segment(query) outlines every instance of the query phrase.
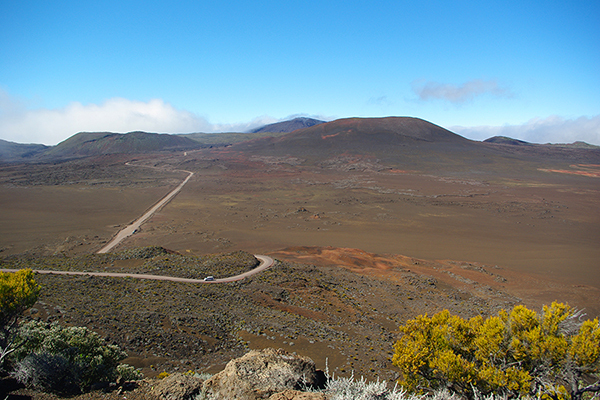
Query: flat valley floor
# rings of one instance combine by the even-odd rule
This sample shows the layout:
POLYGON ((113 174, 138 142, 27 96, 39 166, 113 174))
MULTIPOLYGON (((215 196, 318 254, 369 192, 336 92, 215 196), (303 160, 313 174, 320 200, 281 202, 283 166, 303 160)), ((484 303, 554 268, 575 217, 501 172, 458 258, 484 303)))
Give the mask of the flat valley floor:
POLYGON ((396 170, 353 160, 323 167, 302 167, 293 159, 266 157, 243 158, 223 152, 212 152, 141 160, 127 167, 121 159, 107 159, 103 165, 85 164, 50 166, 30 166, 21 170, 10 166, 0 169, 0 247, 5 255, 35 250, 74 253, 95 252, 121 228, 135 219, 178 184, 187 174, 176 169, 188 169, 196 173, 181 193, 122 244, 121 248, 157 245, 184 253, 197 255, 238 250, 267 254, 296 246, 311 246, 359 249, 370 253, 401 255, 429 260, 451 260, 477 262, 509 269, 515 273, 531 273, 567 284, 600 287, 600 181, 598 177, 535 170, 526 175, 490 173, 471 171, 460 176, 454 174, 396 170))
MULTIPOLYGON (((585 310, 590 318, 600 314, 600 165, 561 167, 549 165, 542 169, 468 170, 396 169, 382 166, 373 160, 341 157, 319 165, 306 165, 291 157, 246 157, 226 149, 131 158, 115 157, 50 165, 3 165, 0 169, 0 255, 24 254, 29 256, 55 254, 78 255, 97 252, 121 228, 130 223, 188 176, 182 169, 196 173, 176 197, 141 227, 140 231, 123 242, 117 250, 146 246, 161 246, 184 255, 201 255, 242 250, 254 254, 268 254, 278 259, 346 271, 392 282, 401 281, 408 272, 467 293, 477 291, 503 292, 514 301, 536 308, 557 300, 585 310)), ((264 337, 246 333, 244 339, 256 347, 266 346, 264 337)), ((421 312, 436 312, 422 305, 421 312)))

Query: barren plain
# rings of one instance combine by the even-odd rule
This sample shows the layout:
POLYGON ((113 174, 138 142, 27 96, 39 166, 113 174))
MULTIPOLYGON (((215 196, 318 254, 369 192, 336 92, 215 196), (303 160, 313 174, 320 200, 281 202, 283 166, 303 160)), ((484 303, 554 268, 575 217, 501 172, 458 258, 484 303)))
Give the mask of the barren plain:
MULTIPOLYGON (((488 315, 520 303, 536 309, 555 300, 585 309, 589 317, 600 316, 600 163, 576 156, 554 158, 538 152, 527 156, 499 144, 480 157, 486 162, 471 163, 472 154, 447 160, 434 157, 421 163, 417 154, 392 164, 377 157, 344 151, 315 161, 298 154, 251 152, 236 146, 185 152, 103 157, 53 164, 1 165, 0 170, 0 245, 4 264, 44 264, 50 269, 66 265, 84 270, 180 271, 172 265, 189 265, 186 275, 219 274, 229 261, 203 264, 198 260, 210 254, 267 254, 279 260, 270 270, 241 282, 222 285, 194 285, 99 278, 38 276, 45 289, 32 316, 91 327, 125 348, 134 357, 130 360, 150 374, 177 367, 212 371, 248 348, 275 346, 313 357, 323 369, 326 357, 335 373, 394 379, 396 373, 388 361, 399 323, 424 312, 431 314, 446 308, 463 316, 488 315), (180 170, 193 171, 194 175, 178 195, 118 247, 115 254, 149 246, 160 246, 171 251, 147 257, 108 261, 102 255, 92 256, 121 228, 139 216, 186 177, 180 170)), ((251 268, 252 256, 238 268, 251 268)))

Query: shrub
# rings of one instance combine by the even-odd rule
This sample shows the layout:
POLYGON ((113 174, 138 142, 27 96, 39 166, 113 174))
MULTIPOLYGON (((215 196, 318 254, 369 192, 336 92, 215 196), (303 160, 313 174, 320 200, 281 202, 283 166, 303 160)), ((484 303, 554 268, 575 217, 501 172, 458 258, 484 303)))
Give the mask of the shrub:
POLYGON ((7 356, 17 349, 15 342, 19 316, 36 302, 40 291, 40 287, 33 278, 33 272, 29 268, 12 273, 8 273, 0 272, 0 369, 1 369, 7 356))
POLYGON ((39 391, 63 394, 74 394, 80 391, 79 384, 80 379, 78 371, 74 365, 62 355, 56 354, 41 353, 29 355, 17 363, 16 368, 12 375, 20 382, 39 391))
POLYGON ((136 368, 130 365, 126 364, 120 364, 116 366, 116 371, 119 377, 125 381, 135 381, 143 379, 143 375, 140 369, 136 369, 136 368))
POLYGON ((598 319, 580 322, 581 314, 566 305, 554 302, 551 306, 545 306, 540 314, 521 306, 516 306, 511 312, 501 311, 499 315, 485 319, 478 317, 468 320, 452 315, 446 310, 429 317, 424 315, 409 321, 399 329, 403 335, 395 345, 394 364, 400 368, 403 376, 398 382, 406 389, 414 392, 447 388, 468 398, 494 393, 498 393, 513 397, 526 395, 552 398, 567 397, 579 400, 585 392, 600 392, 600 326, 598 319))
MULTIPOLYGON (((107 382, 115 379, 118 373, 117 368, 118 362, 127 355, 115 345, 107 344, 99 335, 84 327, 62 327, 56 323, 51 324, 33 321, 22 326, 19 335, 22 345, 14 354, 14 360, 17 364, 17 369, 21 368, 21 364, 29 357, 33 357, 33 360, 41 359, 40 363, 47 359, 47 355, 62 357, 67 363, 66 371, 71 368, 77 371, 76 380, 77 385, 85 390, 95 383, 107 382)), ((43 371, 42 367, 30 369, 34 371, 43 371)), ((30 381, 24 380, 23 383, 33 382, 36 378, 30 381)))
POLYGON ((169 376, 170 376, 170 374, 166 372, 162 371, 164 372, 159 373, 158 375, 158 379, 163 379, 169 376))
POLYGON ((390 390, 387 386, 386 382, 380 381, 368 383, 364 378, 356 381, 353 377, 345 378, 338 377, 338 378, 328 380, 327 385, 324 391, 330 400, 409 400, 411 396, 406 396, 405 391, 399 390, 395 387, 390 390))

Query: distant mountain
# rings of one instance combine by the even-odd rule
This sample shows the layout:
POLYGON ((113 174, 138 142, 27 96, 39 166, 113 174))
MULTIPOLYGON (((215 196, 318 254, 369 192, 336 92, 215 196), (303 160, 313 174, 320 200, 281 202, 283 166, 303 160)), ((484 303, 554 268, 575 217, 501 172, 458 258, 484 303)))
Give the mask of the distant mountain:
POLYGON ((111 154, 125 153, 127 154, 142 153, 162 151, 187 150, 200 148, 202 146, 197 142, 188 138, 175 135, 140 132, 132 132, 124 134, 105 132, 81 132, 69 138, 55 146, 49 149, 43 154, 43 158, 72 158, 111 154))
POLYGON ((306 128, 317 125, 325 123, 325 121, 309 118, 300 117, 288 121, 284 121, 267 125, 250 131, 250 133, 261 133, 265 132, 278 133, 284 132, 288 133, 300 129, 306 128))
POLYGON ((327 158, 341 153, 371 155, 379 158, 386 157, 394 157, 409 147, 413 151, 419 151, 419 146, 430 144, 443 145, 448 148, 458 145, 465 146, 471 146, 473 142, 443 128, 421 119, 406 117, 388 117, 386 118, 355 118, 341 119, 298 130, 277 138, 265 138, 235 145, 236 148, 265 154, 269 153, 288 154, 303 158, 320 159, 327 158))
POLYGON ((508 145, 517 146, 535 146, 539 148, 542 147, 558 148, 571 149, 582 149, 595 150, 600 149, 600 146, 593 145, 585 142, 580 141, 576 141, 572 143, 547 143, 543 144, 533 143, 528 142, 503 136, 495 136, 485 140, 482 142, 488 143, 508 145))
POLYGON ((298 130, 279 137, 270 137, 234 144, 231 149, 257 155, 282 157, 287 156, 302 159, 306 164, 352 168, 352 163, 357 163, 361 160, 375 160, 382 169, 386 167, 405 170, 436 171, 440 170, 453 171, 505 170, 509 167, 517 171, 521 162, 534 168, 543 168, 548 162, 557 163, 600 163, 600 150, 580 148, 576 149, 544 145, 521 145, 509 146, 470 140, 432 123, 421 119, 408 117, 387 117, 385 118, 351 118, 337 120, 298 130))
POLYGON ((576 141, 572 143, 558 143, 546 144, 550 146, 569 148, 574 149, 600 149, 600 146, 593 145, 582 141, 576 141))
POLYGON ((524 141, 503 136, 495 136, 484 140, 484 142, 489 143, 501 144, 510 145, 531 145, 531 143, 524 141))
POLYGON ((48 149, 50 147, 40 144, 23 144, 2 140, 0 138, 0 162, 11 162, 29 160, 39 155, 48 149))

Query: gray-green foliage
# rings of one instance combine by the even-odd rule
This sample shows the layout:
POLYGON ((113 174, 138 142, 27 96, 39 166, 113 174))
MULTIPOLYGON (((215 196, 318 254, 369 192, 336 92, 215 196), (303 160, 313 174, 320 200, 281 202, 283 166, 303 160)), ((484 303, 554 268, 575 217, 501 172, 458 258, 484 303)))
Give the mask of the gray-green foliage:
POLYGON ((328 395, 328 399, 335 400, 347 400, 351 399, 356 400, 412 400, 411 396, 407 396, 405 392, 396 388, 396 387, 389 389, 385 381, 368 382, 364 379, 356 380, 352 377, 348 378, 338 378, 328 380, 327 386, 324 391, 328 395))
POLYGON ((142 374, 141 370, 127 364, 119 364, 116 368, 117 373, 119 377, 126 381, 135 381, 143 379, 144 375, 142 374))
MULTIPOLYGON (((362 378, 356 379, 352 376, 348 378, 340 377, 330 377, 325 388, 317 391, 325 394, 328 400, 461 400, 462 396, 444 389, 434 391, 427 395, 421 395, 407 392, 403 389, 396 386, 390 388, 385 381, 369 382, 362 378)), ((491 394, 483 396, 476 392, 474 398, 476 400, 506 400, 507 396, 500 394, 491 394)), ((525 396, 517 398, 515 400, 533 400, 533 398, 525 396)))
POLYGON ((14 378, 27 386, 43 392, 50 392, 64 394, 72 394, 80 391, 79 385, 80 379, 80 374, 75 365, 60 354, 38 353, 40 354, 33 353, 18 362, 15 370, 12 374, 14 378))
POLYGON ((37 380, 44 379, 33 375, 37 373, 43 374, 47 363, 54 363, 79 386, 83 390, 89 388, 92 384, 114 380, 118 374, 117 369, 118 362, 127 356, 118 346, 106 343, 99 335, 85 327, 63 327, 55 323, 46 323, 33 321, 22 325, 19 334, 22 345, 18 350, 13 353, 12 361, 16 366, 14 375, 24 383, 32 385, 37 380), (77 373, 68 375, 70 370, 78 371, 77 373))

